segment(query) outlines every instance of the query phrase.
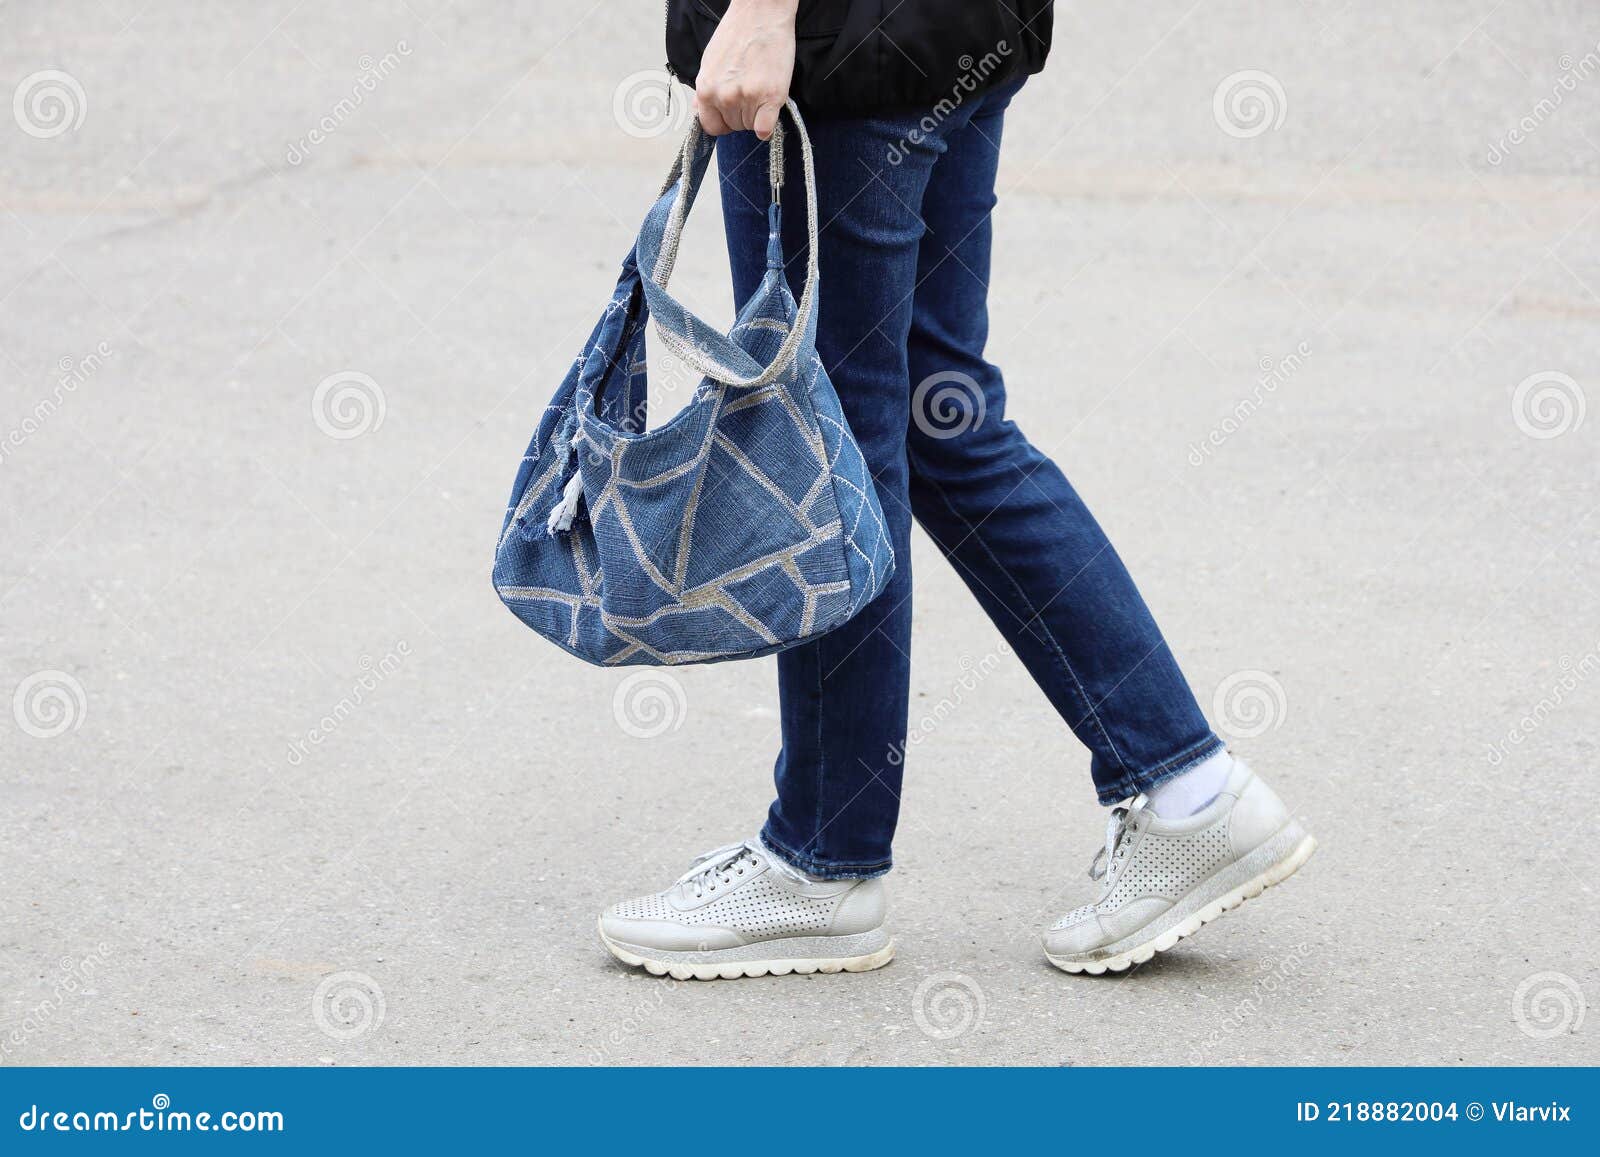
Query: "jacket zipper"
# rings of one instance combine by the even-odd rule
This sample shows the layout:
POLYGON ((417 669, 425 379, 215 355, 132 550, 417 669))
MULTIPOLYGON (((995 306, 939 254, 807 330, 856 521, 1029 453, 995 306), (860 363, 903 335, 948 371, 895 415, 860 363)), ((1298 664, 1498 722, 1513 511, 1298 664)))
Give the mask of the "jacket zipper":
MULTIPOLYGON (((669 78, 667 98, 667 119, 670 124, 673 112, 672 105, 674 93, 677 83, 677 75, 671 62, 668 59, 665 63, 665 69, 669 78)), ((671 0, 663 0, 663 35, 665 40, 668 23, 670 19, 670 8, 671 0)))

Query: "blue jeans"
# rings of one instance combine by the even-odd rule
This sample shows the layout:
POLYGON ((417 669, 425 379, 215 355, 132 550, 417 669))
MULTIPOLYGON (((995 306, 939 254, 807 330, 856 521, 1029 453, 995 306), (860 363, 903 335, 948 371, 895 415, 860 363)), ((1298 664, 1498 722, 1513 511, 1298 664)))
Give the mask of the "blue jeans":
MULTIPOLYGON (((803 870, 827 877, 871 876, 887 871, 901 796, 908 714, 912 579, 909 540, 913 516, 941 549, 1072 731, 1092 752, 1091 772, 1101 801, 1108 804, 1151 787, 1221 748, 1121 559, 1061 471, 1007 419, 1001 370, 985 360, 991 227, 1003 115, 1015 87, 969 99, 943 119, 900 116, 807 121, 814 145, 820 222, 818 351, 877 484, 898 564, 889 587, 850 622, 820 639, 778 655, 783 747, 776 763, 777 793, 762 835, 773 850, 803 870)), ((721 137, 717 165, 736 298, 741 305, 757 287, 766 265, 767 153, 752 133, 721 137)), ((804 279, 806 232, 803 207, 787 194, 802 187, 797 149, 789 149, 783 226, 787 268, 797 297, 804 279)))

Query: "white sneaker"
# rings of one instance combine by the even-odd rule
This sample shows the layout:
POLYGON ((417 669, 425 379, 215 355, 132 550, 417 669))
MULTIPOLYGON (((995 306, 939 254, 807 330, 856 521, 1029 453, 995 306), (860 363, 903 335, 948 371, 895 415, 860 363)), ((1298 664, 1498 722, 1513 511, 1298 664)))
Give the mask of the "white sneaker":
POLYGON ((1099 900, 1065 915, 1043 937, 1049 962, 1070 973, 1121 971, 1167 949, 1218 916, 1293 874, 1313 853, 1317 841, 1292 817, 1274 792, 1241 761, 1237 760, 1219 797, 1196 814, 1177 820, 1163 820, 1147 808, 1143 794, 1112 812, 1105 845, 1090 864, 1090 877, 1105 882, 1099 900))
POLYGON ((767 974, 860 972, 880 968, 892 958, 895 946, 883 928, 886 902, 881 878, 813 881, 768 852, 757 839, 706 852, 668 890, 616 904, 599 917, 599 935, 610 952, 624 963, 678 979, 759 977, 767 974))

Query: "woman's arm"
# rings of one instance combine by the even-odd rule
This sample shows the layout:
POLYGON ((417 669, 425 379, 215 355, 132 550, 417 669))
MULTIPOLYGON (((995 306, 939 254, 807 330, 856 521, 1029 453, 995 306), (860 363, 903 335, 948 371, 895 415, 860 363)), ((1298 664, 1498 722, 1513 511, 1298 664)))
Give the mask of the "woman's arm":
POLYGON ((712 136, 752 128, 762 140, 770 137, 789 91, 795 56, 795 23, 798 0, 732 0, 703 54, 696 82, 696 112, 706 132, 712 136))

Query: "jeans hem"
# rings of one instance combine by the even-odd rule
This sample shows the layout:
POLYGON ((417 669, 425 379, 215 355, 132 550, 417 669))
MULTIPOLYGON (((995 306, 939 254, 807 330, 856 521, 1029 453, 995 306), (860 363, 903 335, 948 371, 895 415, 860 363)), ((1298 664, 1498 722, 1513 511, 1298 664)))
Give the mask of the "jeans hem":
POLYGON ((888 858, 869 863, 843 863, 821 860, 794 851, 773 838, 769 826, 764 826, 760 834, 760 840, 767 850, 792 867, 808 874, 830 880, 841 879, 863 879, 874 878, 885 874, 892 868, 892 859, 888 858))
POLYGON ((1195 765, 1226 748, 1226 743, 1212 732, 1197 744, 1192 745, 1173 757, 1143 771, 1127 771, 1110 784, 1097 786, 1098 800, 1102 805, 1110 806, 1139 793, 1148 791, 1188 770, 1195 765))

